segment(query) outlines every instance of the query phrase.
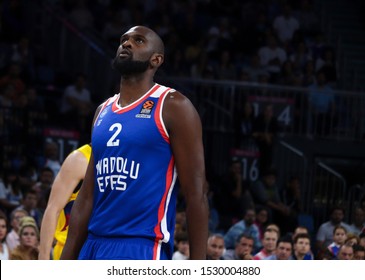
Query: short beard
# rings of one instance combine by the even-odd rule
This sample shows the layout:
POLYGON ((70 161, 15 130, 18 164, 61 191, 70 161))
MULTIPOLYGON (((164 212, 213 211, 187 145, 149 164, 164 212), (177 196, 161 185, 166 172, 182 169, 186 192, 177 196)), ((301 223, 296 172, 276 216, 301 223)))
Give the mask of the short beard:
POLYGON ((120 59, 119 57, 115 57, 112 63, 112 68, 119 72, 122 76, 130 76, 139 74, 143 73, 147 70, 150 65, 150 64, 149 60, 145 61, 134 61, 131 59, 120 59))

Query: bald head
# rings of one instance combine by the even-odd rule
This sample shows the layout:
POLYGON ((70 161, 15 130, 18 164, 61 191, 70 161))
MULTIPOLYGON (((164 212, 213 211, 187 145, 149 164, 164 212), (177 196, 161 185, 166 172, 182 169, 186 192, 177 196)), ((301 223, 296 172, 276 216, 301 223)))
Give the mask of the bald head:
POLYGON ((161 38, 156 32, 149 28, 145 26, 135 26, 131 28, 124 34, 134 33, 138 33, 142 35, 148 39, 151 43, 152 48, 153 46, 153 51, 156 53, 164 55, 165 50, 164 44, 161 38))

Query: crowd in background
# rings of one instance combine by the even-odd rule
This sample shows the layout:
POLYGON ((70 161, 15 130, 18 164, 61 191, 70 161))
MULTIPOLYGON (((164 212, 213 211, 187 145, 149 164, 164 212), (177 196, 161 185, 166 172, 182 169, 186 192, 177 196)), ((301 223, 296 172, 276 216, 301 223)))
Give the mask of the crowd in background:
MULTIPOLYGON (((82 32, 94 31, 113 51, 118 47, 121 33, 137 23, 148 25, 160 35, 166 44, 166 60, 160 74, 173 76, 225 80, 233 80, 312 88, 324 87, 327 92, 336 87, 338 79, 336 57, 336 49, 328 43, 320 26, 320 19, 312 0, 291 1, 285 0, 169 1, 165 0, 131 1, 95 0, 90 1, 51 0, 38 2, 49 5, 64 15, 82 32)), ((79 131, 81 144, 89 141, 91 121, 95 107, 99 102, 97 95, 87 84, 87 77, 82 73, 58 73, 55 68, 56 77, 48 77, 47 65, 37 45, 29 35, 29 27, 25 25, 23 19, 27 17, 24 2, 15 0, 2 0, 0 36, 0 144, 1 148, 0 191, 0 222, 1 258, 34 259, 39 237, 39 229, 52 183, 62 163, 57 143, 44 140, 43 127, 56 125, 65 129, 79 131), (59 98, 50 103, 51 96, 44 96, 44 78, 53 82, 47 89, 47 94, 54 92, 59 98)), ((335 209, 342 218, 333 214, 325 228, 311 228, 298 222, 301 211, 299 186, 301 182, 294 176, 283 186, 276 186, 277 173, 271 167, 270 135, 260 133, 260 126, 265 124, 265 114, 254 120, 245 118, 245 112, 238 112, 236 116, 236 147, 241 146, 249 138, 254 140, 262 151, 261 166, 262 175, 257 181, 250 184, 242 180, 240 162, 233 160, 228 172, 210 182, 210 227, 211 235, 208 240, 208 259, 261 259, 265 258, 322 259, 344 258, 343 255, 350 254, 352 258, 364 251, 365 203, 354 212, 358 215, 344 222, 344 209, 335 209), (346 239, 352 237, 356 242, 350 246, 346 239), (296 233, 298 228, 308 232, 296 233)), ((185 229, 184 212, 180 210, 176 218, 176 258, 188 259, 188 244, 185 229)), ((272 112, 268 107, 266 113, 272 118, 272 112)), ((183 202, 179 202, 178 209, 183 209, 183 202)), ((272 132, 277 131, 273 123, 272 132)))

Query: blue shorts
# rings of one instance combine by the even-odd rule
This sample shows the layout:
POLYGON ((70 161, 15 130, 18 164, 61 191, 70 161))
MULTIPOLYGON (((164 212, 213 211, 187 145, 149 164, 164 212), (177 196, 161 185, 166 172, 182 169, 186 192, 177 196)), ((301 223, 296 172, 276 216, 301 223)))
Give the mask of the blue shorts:
POLYGON ((163 243, 159 246, 155 241, 144 238, 116 238, 96 237, 89 234, 80 252, 78 259, 81 260, 152 260, 154 259, 167 260, 172 258, 172 254, 167 252, 171 250, 165 250, 168 245, 163 243), (156 254, 156 250, 158 250, 159 254, 156 254))

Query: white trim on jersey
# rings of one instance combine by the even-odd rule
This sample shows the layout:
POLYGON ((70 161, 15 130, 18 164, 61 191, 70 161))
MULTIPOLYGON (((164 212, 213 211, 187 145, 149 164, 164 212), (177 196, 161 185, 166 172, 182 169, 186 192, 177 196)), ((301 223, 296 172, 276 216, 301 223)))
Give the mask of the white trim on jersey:
MULTIPOLYGON (((169 94, 169 93, 174 92, 177 90, 171 89, 163 96, 163 99, 161 101, 161 107, 159 112, 159 116, 160 122, 164 131, 168 138, 169 136, 169 134, 166 128, 163 118, 162 114, 165 100, 166 98, 169 94)), ((165 86, 164 90, 168 89, 165 86)))
MULTIPOLYGON (((168 209, 168 205, 170 205, 170 203, 171 195, 175 186, 176 181, 177 177, 176 167, 174 165, 173 176, 173 180, 172 180, 168 194, 166 198, 165 206, 164 215, 161 221, 161 233, 162 231, 164 238, 160 241, 167 243, 170 239, 170 232, 168 231, 166 218, 167 218, 168 209)), ((172 206, 175 207, 175 206, 176 205, 172 206)))

